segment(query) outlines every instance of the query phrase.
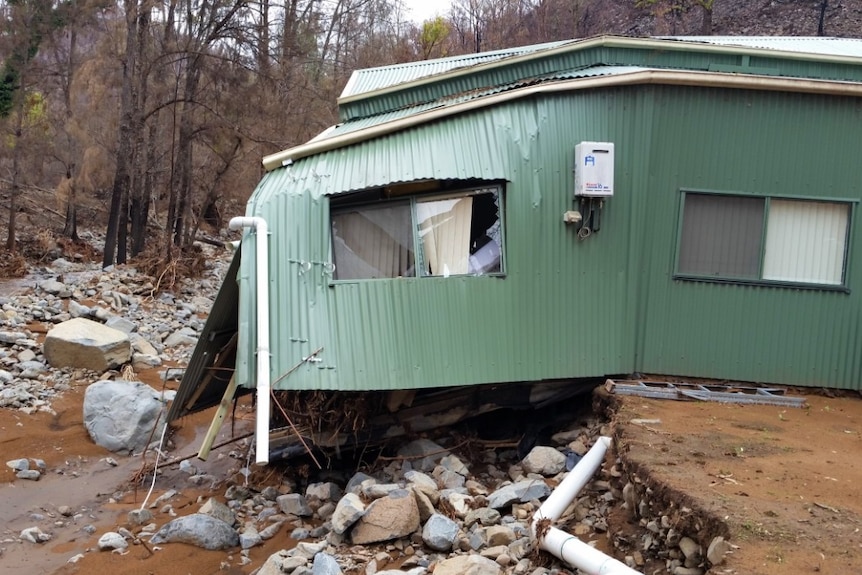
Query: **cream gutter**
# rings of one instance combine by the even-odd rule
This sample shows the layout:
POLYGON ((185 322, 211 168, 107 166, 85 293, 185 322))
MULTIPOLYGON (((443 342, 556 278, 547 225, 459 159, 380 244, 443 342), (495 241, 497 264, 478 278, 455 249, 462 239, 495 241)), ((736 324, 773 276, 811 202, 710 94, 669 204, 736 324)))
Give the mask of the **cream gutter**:
POLYGON ((448 117, 535 95, 618 86, 651 84, 758 90, 840 95, 856 97, 862 96, 862 83, 831 81, 707 72, 656 70, 645 70, 616 75, 576 79, 520 88, 473 100, 427 111, 335 137, 310 142, 263 158, 263 165, 268 172, 305 157, 337 149, 448 117))

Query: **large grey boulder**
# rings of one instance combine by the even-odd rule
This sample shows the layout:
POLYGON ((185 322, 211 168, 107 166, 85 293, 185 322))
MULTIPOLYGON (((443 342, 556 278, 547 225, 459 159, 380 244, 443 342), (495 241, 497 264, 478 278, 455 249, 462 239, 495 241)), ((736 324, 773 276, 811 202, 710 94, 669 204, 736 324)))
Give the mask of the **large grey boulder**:
POLYGON ((159 413, 164 407, 158 391, 140 382, 115 381, 103 380, 91 384, 85 391, 83 406, 84 424, 92 440, 97 444, 111 451, 139 451, 145 448, 150 437, 158 438, 165 423, 164 418, 159 418, 159 413), (153 432, 157 418, 159 422, 159 429, 153 432))
POLYGON ((407 536, 419 529, 420 520, 418 507, 411 491, 402 489, 391 492, 388 496, 375 500, 369 505, 364 514, 355 525, 351 533, 351 538, 354 544, 366 544, 386 541, 407 536))
POLYGON ((193 514, 172 520, 161 528, 149 541, 154 544, 179 542, 189 544, 209 550, 220 550, 239 546, 239 536, 235 530, 225 522, 207 515, 199 514, 193 514))
POLYGON ((57 325, 47 333, 43 348, 43 352, 48 362, 56 368, 72 367, 89 369, 100 373, 127 363, 131 357, 131 347, 128 335, 123 332, 84 318, 74 318, 57 325))

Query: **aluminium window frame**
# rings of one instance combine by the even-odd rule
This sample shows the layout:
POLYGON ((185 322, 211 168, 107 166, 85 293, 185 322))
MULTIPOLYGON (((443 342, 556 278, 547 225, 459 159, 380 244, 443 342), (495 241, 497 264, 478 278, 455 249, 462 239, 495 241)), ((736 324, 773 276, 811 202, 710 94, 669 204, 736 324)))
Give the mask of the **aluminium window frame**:
MULTIPOLYGON (((330 276, 329 285, 331 287, 341 284, 354 284, 367 282, 432 280, 437 279, 450 281, 457 278, 505 278, 507 274, 506 258, 507 260, 505 209, 505 192, 506 186, 504 181, 489 181, 482 184, 453 189, 399 195, 375 200, 366 200, 345 198, 333 209, 332 200, 342 195, 328 195, 327 229, 330 245, 329 263, 334 265, 334 249, 332 245, 332 217, 342 211, 363 207, 410 202, 410 224, 413 242, 414 266, 417 275, 401 277, 336 279, 334 273, 330 276), (446 276, 438 275, 421 275, 419 266, 425 266, 424 253, 418 227, 417 203, 421 201, 431 201, 474 196, 490 192, 496 192, 498 199, 498 219, 500 223, 501 256, 499 272, 479 274, 462 274, 446 276)), ((362 190, 355 194, 349 194, 361 196, 362 190)))
POLYGON ((752 192, 691 188, 679 188, 676 238, 673 252, 672 279, 678 281, 713 283, 806 290, 839 292, 847 294, 851 292, 848 282, 848 271, 850 260, 856 210, 860 202, 859 198, 835 197, 805 196, 786 194, 768 194, 752 192), (796 202, 813 202, 842 204, 847 206, 848 210, 845 233, 841 280, 840 284, 828 284, 782 280, 762 279, 766 245, 766 241, 770 204, 772 199, 796 202), (758 270, 759 278, 722 276, 713 276, 682 272, 679 270, 684 220, 685 198, 689 194, 721 196, 760 199, 764 200, 763 219, 758 258, 758 270))

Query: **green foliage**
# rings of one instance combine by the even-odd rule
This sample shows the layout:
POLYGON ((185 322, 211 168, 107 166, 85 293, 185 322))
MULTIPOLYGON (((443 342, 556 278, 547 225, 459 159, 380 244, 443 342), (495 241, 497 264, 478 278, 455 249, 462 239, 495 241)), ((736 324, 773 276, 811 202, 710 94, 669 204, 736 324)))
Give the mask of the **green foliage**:
POLYGON ((449 25, 443 17, 438 16, 434 18, 424 21, 421 28, 420 35, 420 43, 424 58, 430 58, 434 48, 439 46, 448 38, 450 31, 449 25))
POLYGON ((37 91, 27 93, 25 97, 25 117, 24 121, 25 127, 38 130, 41 135, 47 135, 50 130, 50 124, 47 107, 47 102, 42 93, 37 91))
POLYGON ((61 27, 66 24, 66 5, 62 2, 56 9, 50 0, 7 0, 9 6, 21 12, 17 15, 13 9, 13 16, 7 23, 13 35, 18 37, 10 54, 4 62, 2 76, 0 80, 0 118, 8 117, 12 110, 15 96, 20 87, 21 72, 38 53, 44 34, 61 27))
POLYGON ((15 94, 19 87, 20 76, 17 69, 13 68, 8 61, 4 64, 2 78, 0 78, 0 118, 5 118, 9 116, 13 107, 15 94))

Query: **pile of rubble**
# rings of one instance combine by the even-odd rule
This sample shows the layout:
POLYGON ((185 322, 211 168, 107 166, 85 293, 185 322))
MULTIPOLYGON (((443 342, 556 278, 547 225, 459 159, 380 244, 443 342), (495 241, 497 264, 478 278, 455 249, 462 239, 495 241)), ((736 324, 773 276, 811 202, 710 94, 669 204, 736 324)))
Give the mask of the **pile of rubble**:
MULTIPOLYGON (((96 338, 99 334, 93 328, 102 325, 125 335, 131 346, 129 360, 132 368, 138 370, 156 367, 169 362, 185 362, 189 357, 229 262, 227 252, 213 249, 212 266, 205 277, 183 281, 182 288, 177 294, 168 292, 154 293, 154 280, 141 275, 131 266, 120 266, 103 272, 97 264, 75 263, 60 258, 37 270, 25 283, 17 282, 20 294, 0 295, 0 407, 18 409, 25 413, 40 411, 51 412, 51 399, 67 390, 72 382, 93 381, 104 376, 104 371, 126 362, 112 361, 110 347, 106 352, 104 361, 96 360, 81 367, 53 367, 46 354, 51 355, 51 348, 44 350, 38 339, 46 330, 73 319, 90 320, 86 332, 79 334, 81 338, 96 338)), ((70 331, 82 331, 71 324, 70 331)))

